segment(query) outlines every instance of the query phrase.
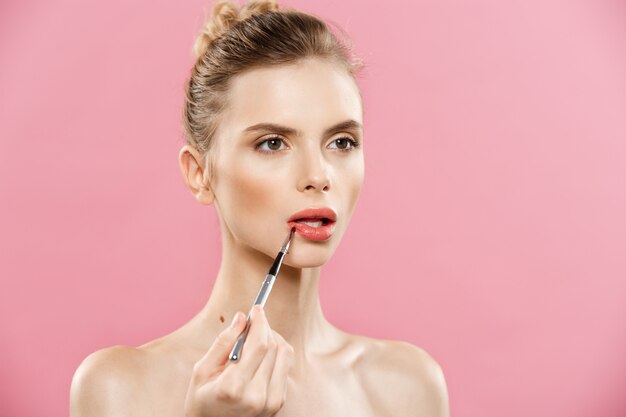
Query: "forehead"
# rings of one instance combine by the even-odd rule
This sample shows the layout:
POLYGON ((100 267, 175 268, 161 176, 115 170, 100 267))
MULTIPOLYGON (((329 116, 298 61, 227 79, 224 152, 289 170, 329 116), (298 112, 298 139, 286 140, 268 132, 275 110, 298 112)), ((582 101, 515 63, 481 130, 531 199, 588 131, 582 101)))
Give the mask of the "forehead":
POLYGON ((230 133, 238 134, 252 124, 264 122, 282 124, 307 131, 323 130, 329 126, 340 121, 352 119, 362 123, 362 110, 358 87, 347 71, 337 64, 319 59, 308 59, 292 64, 251 69, 233 78, 229 91, 228 105, 223 122, 230 133))

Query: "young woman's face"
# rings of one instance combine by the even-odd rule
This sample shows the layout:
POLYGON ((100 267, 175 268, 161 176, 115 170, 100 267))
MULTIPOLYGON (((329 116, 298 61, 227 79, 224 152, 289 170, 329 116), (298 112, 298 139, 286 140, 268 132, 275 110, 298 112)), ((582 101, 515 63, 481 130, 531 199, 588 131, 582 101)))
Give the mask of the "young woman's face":
POLYGON ((292 226, 287 223, 292 215, 304 209, 328 207, 337 214, 331 237, 320 240, 305 239, 305 233, 296 232, 283 263, 299 268, 320 266, 329 260, 346 230, 364 179, 364 157, 362 143, 362 108, 358 87, 346 71, 336 64, 318 59, 308 59, 292 65, 253 69, 234 78, 229 94, 229 108, 224 113, 215 138, 214 177, 209 180, 219 214, 226 229, 221 233, 230 233, 237 242, 274 258, 292 226), (248 129, 259 124, 273 124, 295 131, 289 132, 270 127, 248 129))

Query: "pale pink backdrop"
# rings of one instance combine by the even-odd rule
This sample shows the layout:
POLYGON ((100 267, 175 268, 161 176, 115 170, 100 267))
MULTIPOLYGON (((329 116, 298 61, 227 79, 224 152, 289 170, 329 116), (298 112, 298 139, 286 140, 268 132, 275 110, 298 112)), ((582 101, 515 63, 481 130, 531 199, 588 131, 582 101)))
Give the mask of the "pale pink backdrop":
MULTIPOLYGON (((448 382, 452 416, 571 417, 626 416, 626 9, 623 2, 598 0, 337 2, 296 0, 282 3, 324 16, 345 28, 368 67, 361 80, 365 104, 366 181, 352 223, 332 261, 322 271, 321 299, 328 318, 346 331, 377 337, 407 340, 427 350, 441 364, 448 382)), ((168 333, 190 319, 206 302, 219 262, 218 223, 213 209, 199 205, 185 187, 176 161, 183 135, 179 124, 184 82, 192 63, 191 44, 209 1, 4 1, 0 3, 0 321, 0 416, 66 416, 72 374, 83 358, 97 349, 119 344, 136 346, 168 333)))

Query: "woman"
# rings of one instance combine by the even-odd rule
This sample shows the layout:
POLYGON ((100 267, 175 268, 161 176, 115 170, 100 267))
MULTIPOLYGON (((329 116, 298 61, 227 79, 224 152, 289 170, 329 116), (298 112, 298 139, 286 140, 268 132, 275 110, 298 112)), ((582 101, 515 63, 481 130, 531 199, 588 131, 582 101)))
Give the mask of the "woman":
POLYGON ((362 102, 355 76, 361 64, 351 59, 349 51, 318 18, 290 9, 280 9, 274 1, 249 2, 239 9, 228 1, 219 1, 195 44, 197 59, 188 84, 183 117, 187 143, 180 151, 179 162, 186 185, 201 204, 215 206, 221 225, 223 250, 220 268, 207 304, 194 318, 176 331, 138 347, 116 346, 97 351, 86 358, 76 372, 71 387, 71 413, 73 417, 138 415, 203 417, 212 416, 449 416, 447 392, 442 370, 427 352, 404 341, 378 340, 346 333, 326 321, 320 306, 318 290, 321 266, 330 259, 347 227, 361 188, 364 174, 362 102), (292 227, 297 229, 266 307, 251 309, 249 333, 238 363, 227 358, 245 324, 245 318, 262 279, 292 227))

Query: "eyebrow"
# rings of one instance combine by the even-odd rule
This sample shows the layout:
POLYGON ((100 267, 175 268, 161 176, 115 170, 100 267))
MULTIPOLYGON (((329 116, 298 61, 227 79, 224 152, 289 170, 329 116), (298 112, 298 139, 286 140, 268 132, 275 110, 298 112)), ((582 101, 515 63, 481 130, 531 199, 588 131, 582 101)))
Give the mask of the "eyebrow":
MULTIPOLYGON (((302 132, 296 129, 272 123, 258 123, 247 128, 243 131, 244 133, 254 131, 270 131, 285 135, 289 135, 302 136, 302 132)), ((325 130, 324 134, 327 135, 343 130, 362 129, 362 124, 354 120, 346 120, 330 127, 325 130)))

